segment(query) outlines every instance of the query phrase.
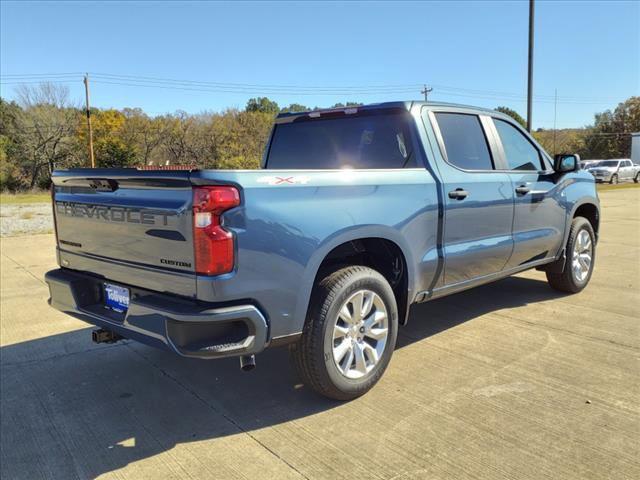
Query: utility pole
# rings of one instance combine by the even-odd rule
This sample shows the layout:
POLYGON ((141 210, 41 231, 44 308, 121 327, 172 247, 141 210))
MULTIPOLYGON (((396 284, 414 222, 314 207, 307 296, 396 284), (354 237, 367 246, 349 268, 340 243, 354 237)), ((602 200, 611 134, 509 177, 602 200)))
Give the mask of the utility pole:
POLYGON ((421 93, 425 95, 424 96, 425 102, 428 101, 428 94, 433 91, 433 88, 430 87, 428 88, 425 83, 423 86, 424 87, 422 91, 421 89, 421 93))
POLYGON ((557 88, 555 89, 554 100, 554 124, 553 145, 553 154, 556 155, 557 153, 556 146, 557 124, 556 125, 557 119, 557 88))
POLYGON ((88 143, 89 153, 91 164, 91 168, 95 168, 95 160, 93 146, 93 141, 91 119, 90 107, 89 94, 89 76, 87 72, 84 78, 85 91, 86 97, 86 111, 88 131, 88 143))
POLYGON ((529 0, 529 29, 528 52, 528 74, 527 109, 527 129, 530 133, 532 129, 532 106, 533 84, 533 60, 534 38, 534 0, 529 0))

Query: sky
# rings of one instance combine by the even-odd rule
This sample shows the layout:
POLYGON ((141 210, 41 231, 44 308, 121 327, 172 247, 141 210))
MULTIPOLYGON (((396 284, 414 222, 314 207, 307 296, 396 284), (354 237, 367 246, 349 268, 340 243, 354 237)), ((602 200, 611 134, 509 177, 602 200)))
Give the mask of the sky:
MULTIPOLYGON (((433 88, 428 99, 490 107, 505 105, 526 116, 528 17, 528 2, 239 2, 55 2, 2 1, 0 5, 0 95, 13 100, 17 82, 55 81, 68 86, 75 101, 84 102, 82 74, 89 71, 92 106, 103 108, 138 107, 153 115, 182 110, 193 113, 243 107, 250 97, 267 96, 283 106, 292 103, 324 107, 346 101, 373 102, 421 99, 423 83, 433 88)), ((611 109, 630 96, 640 95, 640 2, 588 1, 536 1, 533 128, 560 128, 579 127, 592 123, 595 112, 611 109), (558 101, 554 111, 556 89, 558 101)))

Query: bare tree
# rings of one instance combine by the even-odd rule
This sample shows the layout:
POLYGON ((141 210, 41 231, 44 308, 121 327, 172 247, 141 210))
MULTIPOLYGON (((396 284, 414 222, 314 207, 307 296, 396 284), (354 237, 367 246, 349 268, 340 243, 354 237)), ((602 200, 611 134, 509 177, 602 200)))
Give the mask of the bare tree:
POLYGON ((31 188, 35 187, 43 171, 46 167, 49 174, 56 168, 78 159, 74 149, 76 145, 75 138, 81 116, 80 111, 72 105, 69 99, 69 91, 68 87, 50 83, 43 83, 36 86, 20 85, 17 89, 18 102, 22 108, 15 121, 16 137, 20 146, 23 168, 29 172, 29 183, 31 188))
POLYGON ((41 105, 48 105, 60 108, 79 108, 79 104, 73 104, 70 99, 70 94, 68 86, 47 82, 43 82, 36 86, 32 86, 24 84, 19 85, 15 90, 18 103, 22 108, 26 109, 41 105))

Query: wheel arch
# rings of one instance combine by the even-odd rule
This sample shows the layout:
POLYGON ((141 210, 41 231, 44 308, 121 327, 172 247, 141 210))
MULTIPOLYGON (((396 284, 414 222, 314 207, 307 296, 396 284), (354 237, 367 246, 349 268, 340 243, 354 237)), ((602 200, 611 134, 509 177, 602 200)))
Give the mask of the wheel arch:
POLYGON ((307 264, 296 308, 296 317, 300 332, 306 320, 312 292, 314 286, 325 273, 342 265, 353 264, 358 264, 371 267, 380 272, 389 282, 392 286, 398 307, 399 323, 405 324, 409 309, 410 301, 413 297, 415 279, 414 260, 408 247, 399 232, 388 227, 380 226, 369 226, 362 228, 349 229, 337 233, 322 243, 307 264), (385 269, 385 262, 396 257, 401 263, 401 275, 397 282, 393 282, 393 269, 387 264, 385 269))
MULTIPOLYGON (((569 220, 569 226, 572 220, 579 216, 587 219, 590 223, 594 231, 597 240, 599 233, 600 214, 600 210, 596 203, 589 200, 585 200, 577 205, 575 205, 571 216, 569 220)), ((566 236, 568 238, 568 232, 566 236)), ((565 239, 565 245, 566 243, 566 237, 565 239)))

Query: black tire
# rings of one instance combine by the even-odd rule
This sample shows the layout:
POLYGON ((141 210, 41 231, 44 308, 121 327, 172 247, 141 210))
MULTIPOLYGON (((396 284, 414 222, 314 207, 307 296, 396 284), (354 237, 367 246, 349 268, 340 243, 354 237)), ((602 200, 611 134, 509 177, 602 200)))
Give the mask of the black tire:
POLYGON ((573 293, 577 293, 584 289, 589 282, 594 268, 596 257, 596 251, 595 234, 591 224, 585 217, 575 217, 572 222, 566 248, 566 259, 563 271, 559 273, 546 272, 547 279, 551 287, 562 292, 573 293), (572 267, 572 256, 574 249, 575 243, 581 231, 586 231, 589 235, 592 247, 591 252, 591 261, 588 273, 583 280, 578 279, 572 267))
POLYGON ((633 183, 638 183, 640 180, 640 173, 637 173, 633 180, 635 182, 633 183))
POLYGON ((396 302, 391 286, 379 272, 365 266, 349 266, 340 269, 323 278, 314 288, 305 325, 301 339, 291 347, 291 358, 294 366, 303 382, 321 395, 338 400, 350 400, 361 396, 372 388, 382 376, 388 365, 395 347, 398 327, 398 315, 396 302), (364 289, 374 292, 383 302, 387 312, 388 324, 388 333, 384 349, 373 369, 360 378, 356 379, 347 378, 338 368, 334 360, 333 353, 334 341, 333 332, 339 309, 356 291, 364 289))
POLYGON ((609 183, 612 184, 617 184, 619 183, 619 179, 617 174, 613 174, 611 178, 609 183))

